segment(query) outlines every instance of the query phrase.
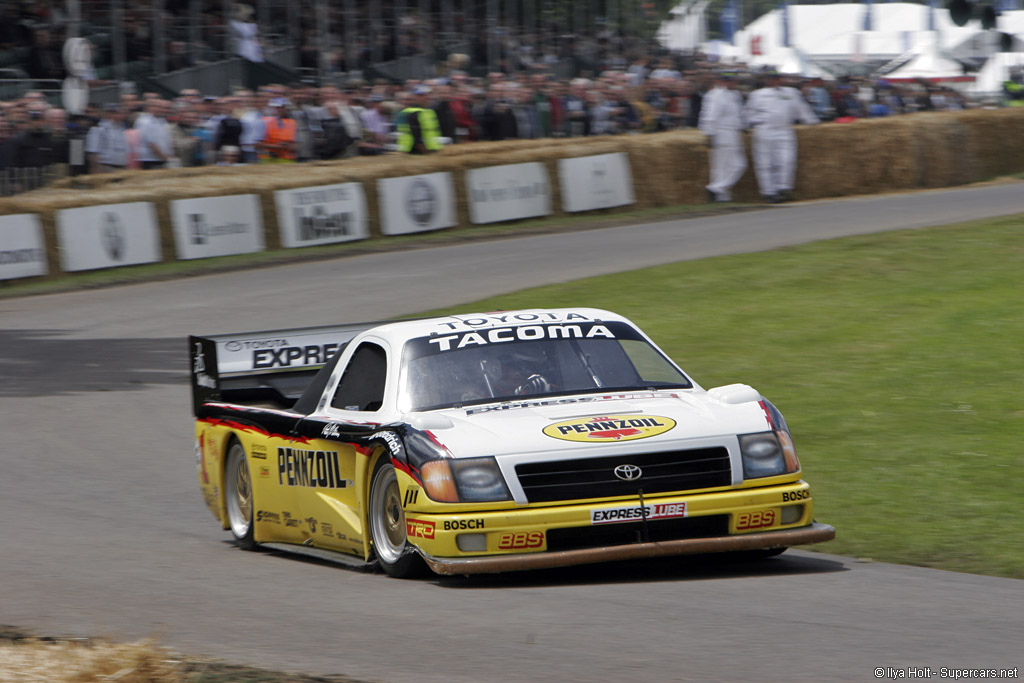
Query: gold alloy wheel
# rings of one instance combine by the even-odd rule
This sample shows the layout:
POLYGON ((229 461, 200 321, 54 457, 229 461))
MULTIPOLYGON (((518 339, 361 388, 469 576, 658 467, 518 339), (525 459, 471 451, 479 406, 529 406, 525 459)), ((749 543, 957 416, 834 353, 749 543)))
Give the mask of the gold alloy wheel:
POLYGON ((402 507, 397 478, 390 478, 385 493, 385 513, 386 531, 389 542, 396 546, 404 545, 406 538, 406 530, 404 513, 402 507))
POLYGON ((246 520, 251 519, 252 507, 252 494, 248 467, 243 457, 238 460, 236 480, 236 491, 237 505, 242 517, 246 520))
POLYGON ((396 474, 392 465, 388 464, 378 470, 373 480, 370 499, 370 524, 375 551, 379 559, 386 564, 392 565, 401 560, 406 550, 406 523, 396 474))
POLYGON ((249 470, 243 447, 236 442, 229 449, 225 471, 226 479, 227 512, 232 533, 238 541, 244 543, 251 542, 251 531, 253 515, 253 495, 249 470))

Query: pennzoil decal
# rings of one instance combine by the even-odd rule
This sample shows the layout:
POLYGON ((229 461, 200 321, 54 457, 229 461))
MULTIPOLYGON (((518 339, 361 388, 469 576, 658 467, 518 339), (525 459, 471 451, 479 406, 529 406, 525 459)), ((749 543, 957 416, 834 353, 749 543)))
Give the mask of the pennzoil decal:
POLYGON ((550 425, 543 429, 543 433, 556 439, 579 442, 610 442, 636 440, 660 435, 674 428, 676 422, 670 418, 658 416, 616 415, 575 418, 550 425))

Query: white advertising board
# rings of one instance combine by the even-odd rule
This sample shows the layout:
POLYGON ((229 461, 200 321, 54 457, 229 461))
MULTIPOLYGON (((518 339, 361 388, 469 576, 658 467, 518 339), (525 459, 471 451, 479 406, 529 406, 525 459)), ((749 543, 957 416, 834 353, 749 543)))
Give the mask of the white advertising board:
POLYGON ((545 166, 539 162, 524 163, 498 166, 466 171, 470 216, 471 223, 478 224, 520 219, 551 214, 551 198, 549 178, 545 166))
POLYGON ((184 260, 205 258, 262 251, 265 247, 261 213, 257 194, 237 195, 170 201, 170 210, 178 257, 184 260))
POLYGON ((303 247, 364 239, 369 237, 368 216, 364 188, 359 182, 290 189, 275 192, 275 201, 282 245, 287 248, 303 247))
POLYGON ((48 270, 45 246, 41 225, 38 216, 33 214, 0 216, 0 280, 46 275, 48 270))
POLYGON ((566 213, 608 208, 636 203, 628 157, 625 153, 611 153, 599 155, 559 160, 558 167, 563 209, 566 213))
POLYGON ((446 172, 377 180, 380 206, 381 228, 383 235, 394 235, 428 231, 454 226, 457 222, 454 187, 451 174, 446 172))
POLYGON ((134 202, 61 210, 56 213, 56 222, 62 269, 67 272, 106 268, 137 264, 159 262, 161 257, 160 235, 154 208, 151 202, 134 202))

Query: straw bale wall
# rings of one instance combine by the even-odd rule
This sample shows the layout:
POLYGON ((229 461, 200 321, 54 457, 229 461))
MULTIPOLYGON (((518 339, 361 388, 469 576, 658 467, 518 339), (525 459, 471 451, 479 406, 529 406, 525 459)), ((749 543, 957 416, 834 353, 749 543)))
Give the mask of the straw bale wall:
MULTIPOLYGON (((551 182, 553 214, 562 215, 557 160, 623 151, 628 155, 634 183, 635 206, 602 210, 606 213, 637 208, 704 203, 708 169, 707 147, 700 132, 689 130, 656 134, 478 143, 451 146, 429 156, 391 155, 289 165, 190 168, 143 172, 135 171, 64 179, 45 189, 0 200, 0 214, 34 213, 41 216, 50 264, 59 264, 54 214, 62 208, 144 201, 154 202, 160 224, 165 259, 173 259, 175 252, 168 205, 169 200, 254 193, 260 196, 267 249, 280 248, 274 190, 361 181, 366 195, 371 238, 381 238, 377 179, 447 171, 453 174, 460 228, 470 225, 465 170, 523 162, 543 162, 551 182)), ((1024 171, 1024 109, 1010 109, 920 114, 859 121, 853 123, 798 127, 798 166, 795 199, 813 199, 957 185, 1024 171)), ((752 202, 759 198, 747 137, 749 169, 734 190, 735 201, 752 202)))

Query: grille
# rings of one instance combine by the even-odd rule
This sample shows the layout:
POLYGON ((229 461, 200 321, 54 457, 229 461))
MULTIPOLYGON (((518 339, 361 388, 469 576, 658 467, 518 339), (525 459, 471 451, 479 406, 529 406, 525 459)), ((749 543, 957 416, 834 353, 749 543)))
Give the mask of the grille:
POLYGON ((515 466, 516 474, 529 502, 569 501, 583 499, 636 495, 641 487, 645 495, 731 485, 731 468, 727 449, 723 447, 708 448, 523 464, 515 466), (642 477, 633 481, 622 481, 614 475, 613 468, 623 464, 637 465, 642 469, 642 477))
MULTIPOLYGON (((630 522, 586 527, 552 529, 547 532, 548 552, 553 552, 598 547, 624 545, 641 542, 642 536, 642 522, 630 522)), ((648 521, 648 538, 652 542, 694 538, 704 538, 728 535, 729 515, 713 515, 680 519, 648 521)))

